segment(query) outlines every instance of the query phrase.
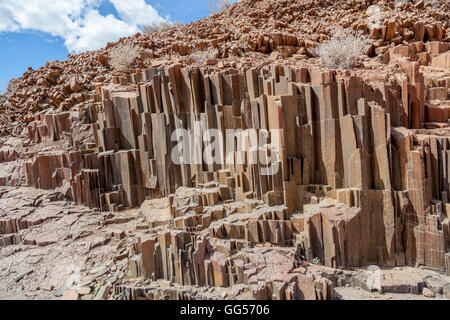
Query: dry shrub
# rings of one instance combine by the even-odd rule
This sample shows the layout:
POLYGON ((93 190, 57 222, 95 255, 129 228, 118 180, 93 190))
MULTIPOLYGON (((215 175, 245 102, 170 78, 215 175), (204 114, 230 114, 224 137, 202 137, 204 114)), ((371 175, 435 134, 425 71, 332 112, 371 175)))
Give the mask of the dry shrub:
POLYGON ((216 13, 215 10, 215 6, 213 0, 208 0, 208 7, 209 15, 211 16, 215 14, 216 13))
POLYGON ((210 15, 213 15, 218 12, 221 12, 228 9, 232 6, 232 1, 230 0, 208 0, 208 8, 210 15))
POLYGON ((221 12, 228 9, 232 6, 232 4, 231 0, 218 0, 217 5, 218 11, 221 12))
POLYGON ((309 50, 314 55, 321 58, 324 65, 329 68, 336 69, 347 69, 356 66, 362 55, 366 54, 370 45, 369 38, 357 32, 348 30, 340 30, 329 40, 315 48, 309 50))
POLYGON ((112 49, 109 53, 109 64, 115 69, 125 69, 131 67, 139 56, 139 47, 129 43, 121 43, 112 49))
POLYGON ((155 33, 159 32, 166 31, 174 27, 179 27, 183 25, 181 22, 169 22, 163 21, 165 22, 157 23, 153 23, 144 27, 143 30, 144 33, 155 33))

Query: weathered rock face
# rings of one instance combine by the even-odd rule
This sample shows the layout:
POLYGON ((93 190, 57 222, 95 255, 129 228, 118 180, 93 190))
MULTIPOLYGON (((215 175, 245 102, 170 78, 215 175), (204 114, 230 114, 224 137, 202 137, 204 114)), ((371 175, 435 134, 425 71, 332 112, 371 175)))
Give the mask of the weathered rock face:
MULTIPOLYGON (((243 3, 252 7, 255 16, 244 45, 232 35, 242 28, 233 27, 228 34, 217 29, 209 35, 212 48, 219 49, 222 60, 200 67, 191 65, 187 59, 156 60, 124 75, 110 74, 103 58, 89 64, 108 76, 97 82, 79 78, 61 79, 69 76, 62 66, 60 72, 45 70, 45 79, 38 86, 67 85, 66 92, 71 98, 54 110, 48 110, 41 104, 20 123, 26 125, 20 137, 0 140, 0 185, 34 187, 54 201, 71 201, 70 206, 86 206, 104 218, 97 221, 108 239, 96 241, 94 247, 106 245, 112 238, 124 241, 116 249, 109 271, 118 270, 110 282, 101 288, 99 298, 105 298, 112 289, 114 297, 161 299, 230 298, 283 299, 332 299, 333 282, 307 262, 320 263, 333 269, 374 265, 397 267, 423 265, 450 273, 449 138, 450 64, 448 38, 448 18, 427 12, 425 21, 414 21, 392 8, 392 19, 380 27, 362 28, 362 16, 346 26, 369 32, 372 38, 371 52, 359 69, 343 71, 319 68, 315 59, 297 61, 315 41, 303 34, 294 35, 273 33, 263 36, 251 33, 265 16, 262 1, 244 1, 231 9, 231 17, 247 17, 235 12, 243 3), (107 230, 109 224, 127 224, 125 230, 107 230), (292 60, 283 57, 297 47, 299 52, 292 60), (218 291, 211 295, 202 289, 214 286, 218 291), (266 54, 260 60, 248 52, 266 54)), ((60 233, 46 230, 43 240, 32 231, 44 221, 60 218, 61 210, 40 221, 49 204, 35 199, 29 205, 45 210, 23 209, 0 214, 0 245, 6 248, 14 246, 57 246, 60 233)), ((159 57, 178 52, 182 58, 194 47, 208 47, 197 40, 181 43, 150 44, 159 57)), ((181 28, 152 35, 162 43, 160 37, 177 38, 180 30, 204 30, 210 19, 181 28)), ((318 12, 310 5, 307 13, 321 19, 324 8, 334 6, 334 2, 318 1, 323 4, 318 12)), ((148 34, 126 39, 148 47, 148 34)), ((415 13, 424 11, 423 7, 403 3, 415 13)), ((355 1, 360 11, 368 5, 365 1, 355 1)), ((392 2, 376 1, 387 11, 392 2)), ((295 1, 285 1, 288 15, 295 1)), ((231 18, 221 14, 215 19, 227 21, 231 18)), ((66 297, 78 297, 78 293, 70 291, 66 297)), ((281 9, 277 3, 266 10, 281 9)), ((12 197, 9 190, 0 196, 12 197)))
MULTIPOLYGON (((436 136, 431 129, 419 129, 426 126, 425 92, 424 77, 415 64, 403 62, 406 77, 375 84, 357 76, 343 76, 326 70, 272 66, 241 72, 230 70, 219 73, 205 74, 202 69, 174 66, 163 69, 150 69, 129 78, 114 80, 137 85, 133 90, 118 86, 104 87, 96 100, 102 101, 87 107, 86 126, 93 136, 86 150, 36 155, 25 167, 28 184, 43 189, 63 188, 64 195, 80 204, 112 211, 139 206, 148 197, 167 197, 181 187, 198 187, 211 181, 220 182, 220 192, 202 195, 196 206, 211 206, 231 200, 259 199, 269 206, 285 206, 284 220, 288 221, 287 214, 302 213, 308 240, 304 245, 308 252, 330 266, 339 267, 379 264, 391 266, 422 264, 445 269, 445 254, 448 247, 448 223, 446 213, 448 175, 446 161, 449 138, 436 136), (170 158, 179 141, 172 134, 178 129, 184 129, 188 139, 194 140, 197 125, 200 132, 216 128, 225 138, 227 130, 254 130, 258 136, 264 131, 273 145, 261 144, 256 157, 269 157, 274 145, 279 145, 276 161, 270 164, 280 168, 274 175, 261 175, 264 161, 250 162, 252 150, 243 148, 243 164, 218 163, 208 164, 204 158, 194 165, 185 158, 178 165, 170 158), (303 213, 305 205, 320 201, 326 197, 355 209, 343 214, 339 208, 317 208, 303 213)), ((49 123, 59 123, 54 126, 48 125, 46 134, 35 130, 34 122, 29 125, 29 138, 36 141, 43 137, 54 141, 60 139, 65 113, 43 119, 49 123)), ((190 217, 182 210, 173 215, 175 227, 205 226, 202 208, 190 217)), ((254 227, 250 224, 231 233, 238 239, 267 241, 262 235, 249 232, 254 227)), ((292 238, 292 231, 285 231, 277 241, 270 239, 271 243, 283 243, 292 238)), ((290 226, 278 223, 273 230, 291 230, 290 226)), ((224 143, 218 151, 225 155, 228 151, 224 143)), ((240 149, 233 149, 233 157, 240 149)))

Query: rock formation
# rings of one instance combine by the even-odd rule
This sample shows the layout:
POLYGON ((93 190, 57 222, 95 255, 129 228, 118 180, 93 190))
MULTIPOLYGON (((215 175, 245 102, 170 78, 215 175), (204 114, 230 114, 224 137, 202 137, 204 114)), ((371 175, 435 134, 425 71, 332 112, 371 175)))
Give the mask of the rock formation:
MULTIPOLYGON (((0 211, 0 252, 25 245, 31 252, 39 247, 56 247, 64 239, 70 247, 92 233, 104 234, 85 244, 86 261, 98 262, 92 248, 103 247, 109 263, 93 273, 88 262, 83 265, 90 285, 109 272, 109 280, 96 293, 97 298, 197 299, 202 298, 307 299, 332 299, 338 282, 325 268, 346 270, 371 265, 396 268, 426 266, 450 276, 450 129, 450 54, 449 9, 445 3, 433 8, 423 2, 396 5, 391 1, 263 1, 245 0, 219 15, 167 31, 120 40, 136 43, 144 50, 135 69, 118 73, 108 68, 106 55, 113 44, 104 49, 75 56, 64 62, 48 63, 44 69, 26 72, 0 108, 8 112, 0 116, 4 137, 0 144, 0 202, 20 199, 26 185, 40 196, 26 200, 23 205, 0 211), (369 33, 372 45, 360 67, 349 70, 327 70, 306 50, 327 38, 331 31, 329 9, 340 15, 339 25, 369 33), (66 231, 43 237, 35 229, 70 218, 75 206, 76 225, 88 218, 101 226, 100 231, 78 226, 78 236, 66 231), (367 26, 365 13, 369 5, 377 4, 388 18, 380 27, 367 26), (210 47, 216 49, 216 57, 198 65, 188 53, 210 47), (213 155, 223 161, 209 162, 204 153, 219 137, 223 137, 213 155), (201 288, 216 287, 213 295, 201 288), (121 232, 110 227, 126 225, 121 232)), ((83 296, 77 288, 66 294, 66 298, 83 296)))

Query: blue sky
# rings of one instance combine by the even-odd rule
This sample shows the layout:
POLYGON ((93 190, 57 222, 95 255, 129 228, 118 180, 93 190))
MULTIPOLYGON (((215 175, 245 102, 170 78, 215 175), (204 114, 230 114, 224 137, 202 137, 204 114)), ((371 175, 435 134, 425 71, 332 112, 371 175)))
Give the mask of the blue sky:
POLYGON ((10 79, 19 77, 30 67, 37 69, 48 61, 67 59, 67 54, 102 48, 107 42, 116 40, 122 36, 132 35, 141 29, 143 25, 164 20, 188 23, 207 16, 208 12, 207 0, 0 0, 0 92, 4 92, 10 79))

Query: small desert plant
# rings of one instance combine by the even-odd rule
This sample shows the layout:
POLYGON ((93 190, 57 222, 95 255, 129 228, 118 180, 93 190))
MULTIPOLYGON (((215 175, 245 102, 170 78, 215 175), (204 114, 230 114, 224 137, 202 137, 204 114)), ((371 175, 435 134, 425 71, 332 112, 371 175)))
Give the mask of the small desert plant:
POLYGON ((232 4, 231 0, 219 0, 217 3, 217 7, 219 12, 229 9, 232 5, 232 4))
POLYGON ((211 16, 215 14, 215 6, 213 0, 208 0, 208 7, 209 15, 211 16))
POLYGON ((154 33, 164 31, 166 31, 174 27, 178 27, 184 25, 180 22, 171 22, 163 21, 165 22, 157 23, 153 23, 144 27, 143 30, 144 33, 154 33))
POLYGON ((209 14, 212 15, 213 15, 218 12, 221 12, 228 9, 232 6, 232 0, 208 0, 208 6, 209 14))
POLYGON ((369 38, 355 31, 345 30, 340 30, 329 40, 315 48, 309 50, 314 55, 321 58, 324 65, 329 68, 338 69, 347 69, 356 65, 362 55, 366 53, 370 45, 369 38))
POLYGON ((122 43, 113 48, 109 53, 109 64, 115 69, 125 69, 133 65, 136 60, 139 56, 139 47, 129 43, 122 43))
POLYGON ((313 258, 312 261, 313 264, 318 265, 320 264, 320 258, 316 257, 317 258, 313 258))
POLYGON ((103 285, 104 285, 105 281, 106 280, 101 279, 99 280, 98 281, 93 284, 95 284, 94 289, 92 295, 95 297, 103 285))
POLYGON ((211 49, 203 50, 204 51, 199 50, 192 52, 189 56, 189 58, 195 60, 195 62, 197 65, 201 65, 205 64, 208 60, 215 59, 217 56, 217 52, 214 50, 210 48, 211 49))

